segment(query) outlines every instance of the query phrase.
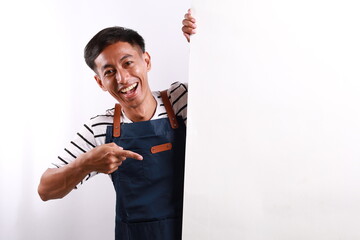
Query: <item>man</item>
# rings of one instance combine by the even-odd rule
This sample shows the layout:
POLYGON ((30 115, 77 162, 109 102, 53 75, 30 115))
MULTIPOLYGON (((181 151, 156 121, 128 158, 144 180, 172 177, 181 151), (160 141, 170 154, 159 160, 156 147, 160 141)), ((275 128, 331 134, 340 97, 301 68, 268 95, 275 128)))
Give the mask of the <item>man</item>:
MULTIPOLYGON (((116 239, 181 239, 184 158, 185 154, 185 142, 187 111, 187 84, 175 83, 165 92, 151 91, 148 82, 148 73, 151 68, 151 57, 145 50, 145 44, 143 38, 135 31, 120 27, 110 27, 102 30, 91 39, 85 48, 84 55, 86 63, 95 73, 95 79, 100 88, 110 93, 115 99, 117 103, 114 109, 107 110, 105 114, 94 117, 80 129, 77 135, 64 150, 53 164, 56 168, 50 168, 46 170, 41 179, 38 190, 40 197, 44 200, 62 198, 79 185, 98 173, 110 174, 117 194, 116 205, 116 239)), ((194 29, 190 22, 194 22, 189 11, 183 22, 183 32, 188 40, 194 29)))

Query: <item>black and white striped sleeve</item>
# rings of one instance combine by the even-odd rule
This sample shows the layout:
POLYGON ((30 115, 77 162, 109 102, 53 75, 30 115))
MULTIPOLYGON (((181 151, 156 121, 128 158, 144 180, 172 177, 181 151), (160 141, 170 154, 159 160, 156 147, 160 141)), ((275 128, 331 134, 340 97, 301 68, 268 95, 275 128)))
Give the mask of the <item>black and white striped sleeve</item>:
MULTIPOLYGON (((59 168, 68 164, 73 161, 82 154, 87 152, 91 150, 97 146, 101 145, 105 143, 106 130, 107 126, 111 125, 113 120, 113 115, 109 114, 104 115, 99 115, 91 119, 81 127, 74 137, 60 153, 56 161, 52 163, 52 167, 59 168)), ((80 184, 87 180, 91 177, 97 174, 97 172, 91 172, 80 184)))
POLYGON ((187 115, 187 108, 188 88, 188 84, 186 83, 174 82, 176 83, 171 84, 171 86, 168 90, 168 93, 169 99, 171 103, 176 116, 181 116, 184 120, 184 121, 186 125, 187 115))

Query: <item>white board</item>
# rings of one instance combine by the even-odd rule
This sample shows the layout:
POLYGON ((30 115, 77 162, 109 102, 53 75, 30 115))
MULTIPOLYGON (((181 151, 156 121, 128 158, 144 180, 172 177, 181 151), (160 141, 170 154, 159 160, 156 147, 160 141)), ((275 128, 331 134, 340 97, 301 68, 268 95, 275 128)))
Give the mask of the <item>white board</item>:
POLYGON ((343 0, 326 1, 322 0, 289 1, 285 0, 254 0, 250 1, 212 0, 207 1, 193 0, 193 10, 198 26, 197 34, 191 39, 187 149, 184 216, 184 239, 250 239, 283 240, 304 239, 360 239, 360 28, 360 5, 359 1, 343 0))

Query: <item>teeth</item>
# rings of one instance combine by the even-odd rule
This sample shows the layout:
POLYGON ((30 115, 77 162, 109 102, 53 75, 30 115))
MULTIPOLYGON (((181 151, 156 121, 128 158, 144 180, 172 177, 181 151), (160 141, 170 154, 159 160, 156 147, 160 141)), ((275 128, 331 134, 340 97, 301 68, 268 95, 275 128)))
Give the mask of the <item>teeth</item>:
POLYGON ((137 86, 137 83, 135 83, 126 88, 122 89, 121 90, 122 93, 125 93, 131 90, 137 86))

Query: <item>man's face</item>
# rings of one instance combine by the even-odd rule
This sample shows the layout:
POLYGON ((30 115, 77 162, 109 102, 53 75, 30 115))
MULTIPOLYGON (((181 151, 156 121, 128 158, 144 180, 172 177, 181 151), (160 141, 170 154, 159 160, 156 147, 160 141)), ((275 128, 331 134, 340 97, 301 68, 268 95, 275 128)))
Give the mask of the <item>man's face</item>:
POLYGON ((121 105, 124 109, 137 108, 143 106, 152 97, 148 82, 147 74, 151 67, 150 57, 148 53, 142 53, 140 47, 132 45, 126 42, 117 42, 105 48, 95 60, 96 70, 97 74, 95 78, 100 87, 105 91, 108 91, 121 105))

